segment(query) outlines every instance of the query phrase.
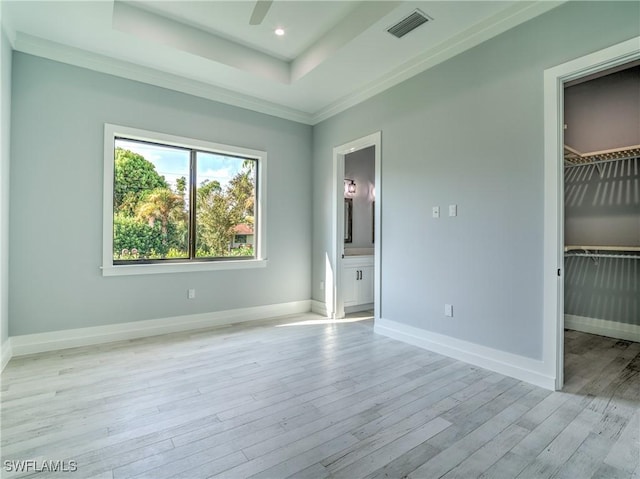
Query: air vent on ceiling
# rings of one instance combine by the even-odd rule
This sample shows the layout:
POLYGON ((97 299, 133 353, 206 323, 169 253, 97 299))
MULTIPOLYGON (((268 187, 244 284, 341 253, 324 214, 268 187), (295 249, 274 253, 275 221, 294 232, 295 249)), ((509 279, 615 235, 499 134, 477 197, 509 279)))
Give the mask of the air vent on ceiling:
POLYGON ((387 31, 398 38, 401 38, 421 25, 431 20, 429 17, 419 10, 417 9, 405 18, 396 24, 387 29, 387 31))

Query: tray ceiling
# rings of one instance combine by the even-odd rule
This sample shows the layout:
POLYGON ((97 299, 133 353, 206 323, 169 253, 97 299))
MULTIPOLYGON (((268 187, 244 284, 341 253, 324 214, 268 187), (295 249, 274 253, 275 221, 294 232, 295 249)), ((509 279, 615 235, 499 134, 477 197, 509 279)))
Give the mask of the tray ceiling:
POLYGON ((481 1, 294 1, 274 0, 261 25, 249 25, 255 1, 41 1, 2 0, 2 23, 14 49, 88 68, 169 88, 305 123, 315 124, 479 43, 555 7, 564 2, 481 1), (433 19, 399 40, 388 33, 386 29, 413 12, 417 7, 433 19), (278 27, 285 29, 285 36, 275 36, 274 30, 278 27))

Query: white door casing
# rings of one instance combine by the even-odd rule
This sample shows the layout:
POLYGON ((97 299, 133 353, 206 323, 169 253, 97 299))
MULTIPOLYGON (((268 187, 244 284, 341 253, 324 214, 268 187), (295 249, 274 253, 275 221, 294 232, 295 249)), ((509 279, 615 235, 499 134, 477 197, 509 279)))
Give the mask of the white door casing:
POLYGON ((636 37, 624 42, 545 70, 544 75, 544 234, 543 275, 543 361, 549 375, 554 375, 556 391, 562 389, 564 381, 563 373, 564 337, 564 202, 563 157, 563 95, 565 83, 595 73, 640 59, 640 37, 636 37))
POLYGON ((382 220, 381 216, 382 198, 381 163, 381 130, 366 136, 333 148, 333 178, 332 233, 333 243, 330 257, 331 261, 333 286, 332 294, 333 304, 327 304, 328 314, 336 319, 343 318, 345 314, 344 309, 344 301, 342 289, 342 259, 344 252, 344 161, 347 154, 366 148, 374 146, 375 180, 375 189, 376 193, 374 214, 375 222, 374 251, 374 317, 376 321, 380 318, 381 304, 381 242, 382 220))

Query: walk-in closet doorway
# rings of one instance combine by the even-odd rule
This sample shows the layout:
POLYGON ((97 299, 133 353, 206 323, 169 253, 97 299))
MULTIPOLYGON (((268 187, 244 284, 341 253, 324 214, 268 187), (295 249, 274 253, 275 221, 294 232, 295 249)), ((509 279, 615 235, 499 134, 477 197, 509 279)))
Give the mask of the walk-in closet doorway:
POLYGON ((564 90, 564 310, 565 337, 564 344, 565 377, 584 375, 575 365, 589 357, 596 370, 628 349, 631 341, 640 342, 640 195, 638 189, 640 178, 640 60, 565 83, 564 90), (605 341, 592 335, 605 336, 619 341, 605 341), (590 334, 574 334, 573 330, 590 334))
POLYGON ((640 204, 639 191, 640 115, 633 111, 640 103, 633 93, 624 100, 619 100, 620 91, 609 92, 597 91, 604 84, 634 83, 640 62, 640 37, 558 66, 545 71, 545 143, 544 346, 543 361, 549 374, 555 378, 556 389, 563 389, 565 368, 565 327, 600 334, 614 335, 622 341, 638 340, 638 278, 640 247, 640 204))

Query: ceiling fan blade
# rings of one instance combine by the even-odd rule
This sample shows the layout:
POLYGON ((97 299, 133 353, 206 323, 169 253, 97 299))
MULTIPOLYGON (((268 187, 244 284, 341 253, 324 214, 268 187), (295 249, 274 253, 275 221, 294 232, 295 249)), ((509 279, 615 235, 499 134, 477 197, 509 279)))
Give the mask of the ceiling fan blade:
POLYGON ((253 12, 249 21, 250 25, 257 25, 261 24, 271 6, 273 0, 257 0, 253 12))

